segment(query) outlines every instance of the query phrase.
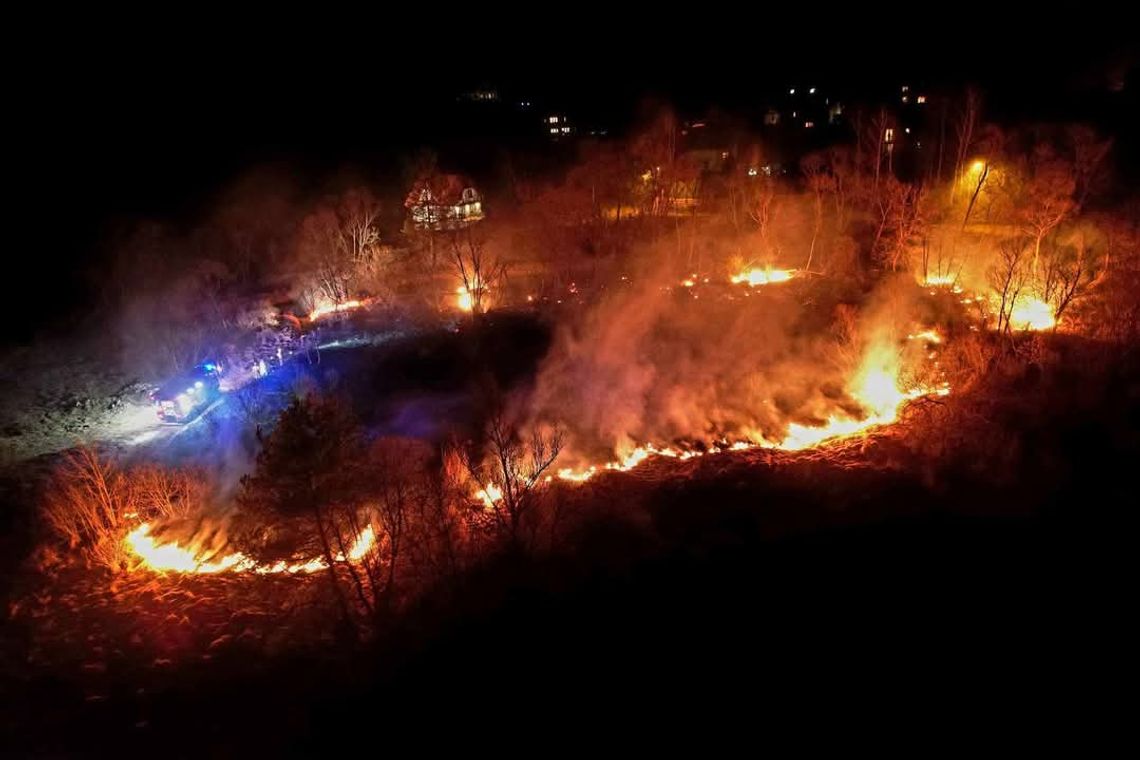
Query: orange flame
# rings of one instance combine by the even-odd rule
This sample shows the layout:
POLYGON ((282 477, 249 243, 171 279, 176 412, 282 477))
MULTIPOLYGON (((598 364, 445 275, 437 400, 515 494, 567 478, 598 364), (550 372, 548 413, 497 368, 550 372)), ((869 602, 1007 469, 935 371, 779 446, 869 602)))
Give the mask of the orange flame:
POLYGON ((475 307, 477 294, 479 297, 479 305, 482 311, 487 311, 490 305, 490 301, 488 293, 489 288, 485 286, 476 278, 470 287, 463 285, 459 285, 456 289, 456 305, 458 309, 464 312, 471 312, 475 307))
POLYGON ((746 284, 752 287, 763 285, 787 282, 795 276, 796 270, 792 269, 774 269, 768 268, 753 268, 745 270, 731 277, 731 283, 736 284, 746 284))
POLYGON ((935 388, 916 388, 904 391, 898 386, 899 356, 886 342, 871 346, 848 391, 865 409, 866 415, 859 419, 837 415, 830 416, 824 424, 815 426, 791 423, 781 440, 773 441, 759 434, 752 439, 732 442, 723 440, 703 451, 662 448, 651 443, 638 446, 622 458, 602 465, 591 465, 582 469, 562 468, 557 473, 557 479, 575 483, 585 482, 602 470, 629 471, 651 457, 664 457, 682 460, 729 451, 740 451, 760 448, 795 451, 811 448, 868 431, 872 428, 895 422, 903 405, 909 400, 931 395, 945 396, 951 392, 948 383, 935 388))
POLYGON ((910 334, 907 336, 908 340, 919 340, 934 344, 940 344, 942 341, 942 336, 935 330, 931 329, 927 329, 919 332, 910 334))
POLYGON ((1051 305, 1041 299, 1031 296, 1024 296, 1017 299, 1010 313, 1010 322, 1014 329, 1039 331, 1050 329, 1056 325, 1056 319, 1051 305))
POLYGON ((331 314, 340 313, 357 309, 365 306, 365 301, 359 300, 349 300, 339 303, 324 303, 314 308, 309 314, 310 321, 315 321, 322 317, 331 314))
POLYGON ((494 484, 490 484, 484 489, 478 489, 475 494, 475 498, 479 501, 483 503, 485 510, 490 511, 495 508, 495 504, 503 498, 502 490, 494 484))
MULTIPOLYGON (((150 523, 143 523, 129 533, 124 540, 129 551, 140 560, 141 567, 160 573, 212 574, 230 571, 239 572, 252 572, 260 574, 288 573, 292 574, 317 572, 329 566, 323 558, 312 559, 305 562, 287 563, 280 561, 271 565, 261 565, 239 551, 215 557, 203 556, 202 552, 181 546, 173 542, 162 543, 151 535, 153 527, 150 523)), ((374 528, 370 525, 364 528, 346 553, 335 556, 337 562, 359 562, 375 544, 374 528)))

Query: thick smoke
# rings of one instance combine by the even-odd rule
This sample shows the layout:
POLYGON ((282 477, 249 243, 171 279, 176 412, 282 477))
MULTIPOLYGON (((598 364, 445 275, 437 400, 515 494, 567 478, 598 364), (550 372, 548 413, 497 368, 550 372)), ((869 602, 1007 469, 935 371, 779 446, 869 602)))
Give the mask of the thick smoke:
POLYGON ((572 449, 564 459, 595 460, 609 452, 623 453, 639 444, 697 444, 724 438, 781 441, 790 424, 819 425, 835 413, 859 417, 862 410, 845 388, 869 340, 893 341, 913 309, 897 297, 878 294, 866 299, 865 317, 854 316, 854 310, 819 298, 818 282, 804 278, 786 283, 756 287, 728 284, 728 263, 710 271, 709 281, 688 289, 654 262, 661 260, 647 249, 639 273, 628 279, 628 287, 608 291, 597 303, 563 325, 538 375, 531 407, 536 421, 564 423, 570 430, 572 449))

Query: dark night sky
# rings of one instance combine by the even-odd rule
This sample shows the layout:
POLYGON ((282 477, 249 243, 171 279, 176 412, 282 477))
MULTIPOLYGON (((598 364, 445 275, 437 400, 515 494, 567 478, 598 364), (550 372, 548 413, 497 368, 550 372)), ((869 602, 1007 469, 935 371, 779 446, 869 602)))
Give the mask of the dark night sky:
POLYGON ((919 29, 932 23, 897 15, 863 24, 844 18, 823 29, 813 20, 735 19, 735 11, 706 11, 683 22, 653 10, 649 21, 621 22, 575 7, 575 19, 524 26, 487 17, 444 31, 419 16, 367 18, 348 13, 326 18, 267 19, 258 17, 70 18, 62 29, 53 23, 24 28, 20 66, 9 67, 8 114, 17 136, 9 142, 9 183, 20 199, 19 218, 25 219, 13 250, 52 250, 33 262, 66 284, 65 271, 79 272, 118 219, 189 216, 242 171, 265 161, 281 161, 317 172, 374 161, 434 140, 441 111, 461 89, 483 82, 601 120, 622 123, 647 94, 695 111, 715 103, 730 108, 753 105, 762 94, 809 79, 824 86, 866 90, 910 80, 926 84, 977 82, 1015 115, 1063 118, 1066 109, 1079 108, 1089 80, 1102 75, 1108 65, 1132 55, 1112 19, 1102 18, 1049 31, 973 26, 938 37, 919 29))

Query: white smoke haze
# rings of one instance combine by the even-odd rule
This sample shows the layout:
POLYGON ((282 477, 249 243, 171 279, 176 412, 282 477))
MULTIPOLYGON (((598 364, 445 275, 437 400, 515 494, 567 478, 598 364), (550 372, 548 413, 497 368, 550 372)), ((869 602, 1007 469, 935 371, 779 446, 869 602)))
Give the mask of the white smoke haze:
POLYGON ((729 261, 713 268, 708 283, 685 289, 653 249, 645 249, 626 288, 608 289, 599 301, 557 329, 553 347, 539 369, 530 405, 533 422, 564 424, 571 435, 563 463, 597 461, 615 453, 621 456, 643 443, 697 445, 725 439, 782 440, 791 423, 818 427, 834 414, 859 419, 865 412, 845 389, 866 347, 872 343, 895 346, 904 337, 915 311, 913 278, 893 279, 865 300, 858 312, 819 299, 819 280, 802 277, 790 282, 752 288, 728 285, 729 261))

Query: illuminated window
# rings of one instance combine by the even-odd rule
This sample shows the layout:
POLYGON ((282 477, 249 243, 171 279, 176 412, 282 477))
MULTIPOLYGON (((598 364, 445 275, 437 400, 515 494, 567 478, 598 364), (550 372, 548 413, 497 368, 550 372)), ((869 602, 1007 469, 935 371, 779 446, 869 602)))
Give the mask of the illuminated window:
POLYGON ((901 92, 905 93, 909 91, 909 86, 905 85, 904 84, 901 88, 901 92))
POLYGON ((812 121, 807 121, 803 124, 805 128, 814 128, 814 122, 812 121))
POLYGON ((884 142, 888 143, 892 143, 894 140, 894 128, 884 128, 884 142))
POLYGON ((558 134, 559 132, 558 128, 557 127, 554 127, 550 128, 550 133, 553 134, 558 134))
POLYGON ((924 95, 918 95, 916 98, 916 103, 919 104, 925 104, 926 102, 926 96, 924 95))
POLYGON ((553 124, 557 124, 559 121, 559 117, 557 116, 552 116, 548 118, 548 123, 553 124))
POLYGON ((909 97, 904 95, 905 96, 902 96, 901 100, 903 103, 907 103, 909 101, 909 97))
POLYGON ((562 133, 569 133, 570 131, 570 127, 568 126, 563 126, 561 129, 562 133))

